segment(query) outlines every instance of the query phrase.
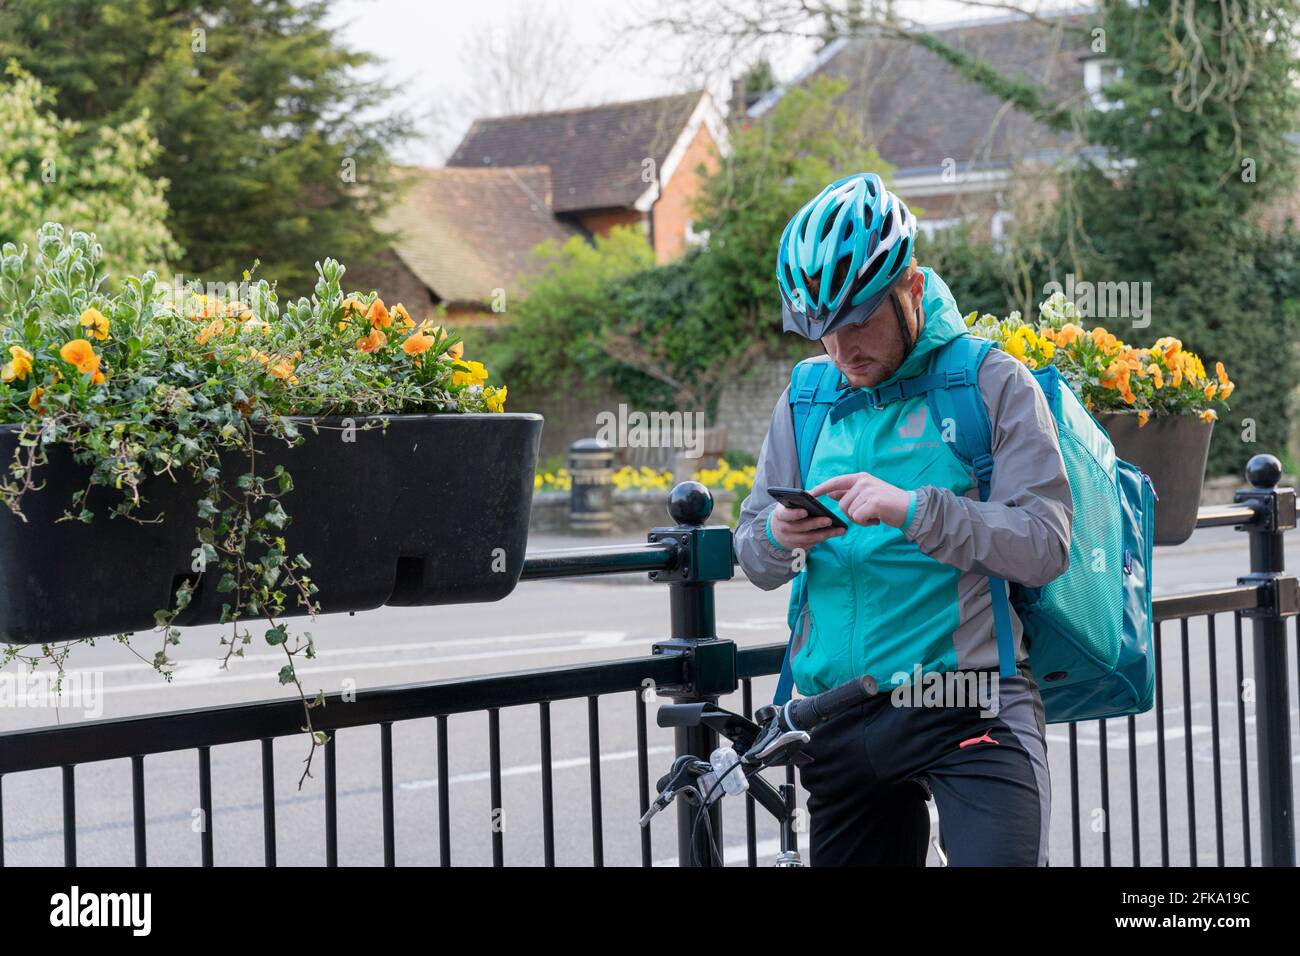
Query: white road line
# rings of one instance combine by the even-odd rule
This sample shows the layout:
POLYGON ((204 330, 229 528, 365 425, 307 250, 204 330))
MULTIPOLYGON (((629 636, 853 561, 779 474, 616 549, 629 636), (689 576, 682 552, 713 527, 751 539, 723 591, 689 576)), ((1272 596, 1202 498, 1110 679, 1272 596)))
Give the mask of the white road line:
MULTIPOLYGON (((488 781, 491 776, 490 771, 478 771, 453 775, 447 779, 451 785, 488 781)), ((502 769, 501 774, 502 778, 528 775, 541 773, 543 765, 539 763, 514 766, 502 769)), ((587 766, 591 763, 589 757, 577 757, 551 761, 552 769, 569 769, 587 766)), ((637 750, 627 750, 600 754, 600 760, 602 767, 608 762, 635 759, 638 755, 637 750)), ((398 790, 421 790, 435 787, 439 784, 436 778, 398 783, 398 790)), ((664 745, 646 748, 648 756, 675 752, 675 747, 664 745)))
MULTIPOLYGON (((300 677, 309 683, 311 678, 330 673, 343 673, 354 674, 367 671, 483 660, 497 660, 514 657, 602 650, 612 646, 641 644, 642 639, 621 639, 616 642, 603 636, 599 643, 579 643, 545 647, 508 649, 479 653, 436 656, 375 662, 359 661, 322 667, 299 663, 297 670, 300 677)), ((213 663, 216 673, 210 676, 183 677, 179 674, 171 683, 160 679, 142 683, 103 687, 104 695, 141 691, 152 691, 176 686, 193 687, 235 683, 258 680, 263 681, 274 680, 279 670, 261 670, 245 673, 234 670, 222 671, 213 663)))
MULTIPOLYGON (((540 641, 577 638, 586 635, 617 632, 593 632, 583 629, 465 638, 455 638, 351 647, 318 647, 317 659, 340 656, 401 652, 412 650, 425 650, 444 647, 488 645, 529 641, 540 641)), ((153 673, 153 668, 145 661, 133 661, 65 672, 69 674, 112 673, 137 671, 153 673)), ((260 652, 233 659, 238 662, 265 661, 283 661, 283 652, 260 652)), ((203 658, 198 663, 207 662, 217 663, 217 658, 203 658)))

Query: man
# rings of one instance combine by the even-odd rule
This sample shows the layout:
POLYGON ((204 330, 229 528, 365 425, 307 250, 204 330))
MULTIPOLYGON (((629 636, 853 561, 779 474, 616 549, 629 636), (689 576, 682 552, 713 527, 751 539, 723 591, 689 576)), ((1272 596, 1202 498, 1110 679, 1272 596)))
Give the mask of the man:
MULTIPOLYGON (((866 673, 875 678, 881 693, 816 730, 808 750, 815 760, 801 772, 811 818, 810 850, 812 865, 924 865, 929 833, 927 789, 938 807, 941 845, 952 865, 1046 865, 1050 798, 1042 705, 1013 611, 1016 676, 996 680, 999 662, 988 575, 1032 587, 1048 583, 1068 567, 1073 506, 1053 415, 1028 370, 1010 355, 992 348, 979 368, 977 385, 991 420, 993 469, 988 500, 981 502, 975 476, 951 449, 950 422, 932 422, 924 393, 885 404, 850 401, 843 416, 827 415, 802 484, 788 387, 776 404, 736 535, 736 553, 747 577, 762 589, 777 589, 806 567, 807 609, 795 623, 790 652, 795 685, 804 696, 822 692, 866 673), (943 698, 941 707, 905 689, 938 672, 978 677, 997 688, 994 707, 943 698), (830 520, 776 503, 766 492, 773 486, 804 487, 846 521, 847 531, 830 527, 830 520)), ((944 281, 912 258, 916 220, 875 174, 857 174, 834 182, 801 209, 785 228, 776 261, 786 329, 821 343, 840 377, 841 400, 925 374, 935 351, 966 331, 944 281)))

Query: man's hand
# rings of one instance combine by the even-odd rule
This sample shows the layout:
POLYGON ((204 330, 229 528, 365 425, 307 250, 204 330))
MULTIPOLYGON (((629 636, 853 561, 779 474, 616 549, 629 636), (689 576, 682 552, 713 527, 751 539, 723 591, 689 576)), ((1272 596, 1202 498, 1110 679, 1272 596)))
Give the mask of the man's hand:
POLYGON ((783 504, 778 504, 772 515, 771 524, 772 536, 787 550, 792 551, 797 548, 806 551, 825 540, 843 535, 847 529, 831 526, 831 519, 823 516, 808 516, 806 509, 789 507, 783 504))
MULTIPOLYGON (((874 525, 883 522, 894 527, 901 527, 906 520, 910 500, 908 492, 885 482, 866 472, 833 477, 808 492, 815 497, 827 495, 839 503, 841 510, 848 519, 859 525, 874 525)), ((775 532, 775 518, 773 522, 775 532)))

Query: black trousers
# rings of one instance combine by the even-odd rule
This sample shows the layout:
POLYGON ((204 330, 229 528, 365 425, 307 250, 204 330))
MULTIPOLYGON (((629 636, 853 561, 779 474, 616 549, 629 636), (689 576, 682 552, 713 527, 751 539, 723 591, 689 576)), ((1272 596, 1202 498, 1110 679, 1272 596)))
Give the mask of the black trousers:
POLYGON ((1026 670, 1018 675, 997 681, 996 716, 983 715, 978 704, 929 706, 899 705, 897 695, 881 695, 840 715, 816 730, 806 750, 815 759, 799 771, 808 795, 810 860, 813 866, 924 866, 931 829, 925 791, 932 791, 939 817, 940 837, 951 866, 1046 866, 1050 797, 1042 706, 1037 688, 1026 670))

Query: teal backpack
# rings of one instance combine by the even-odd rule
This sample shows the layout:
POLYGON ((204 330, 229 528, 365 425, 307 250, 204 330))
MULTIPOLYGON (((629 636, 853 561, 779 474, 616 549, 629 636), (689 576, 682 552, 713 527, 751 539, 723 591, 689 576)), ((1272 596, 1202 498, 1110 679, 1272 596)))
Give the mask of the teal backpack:
MULTIPOLYGON (((1135 466, 1118 458, 1106 433, 1076 397, 1055 366, 1032 371, 1055 419, 1074 506, 1069 566, 1061 576, 1041 587, 1032 588, 989 577, 1002 677, 1016 674, 1010 608, 1014 606, 1021 619, 1031 667, 1040 690, 1047 722, 1067 722, 1124 716, 1145 712, 1153 705, 1155 669, 1151 583, 1154 491, 1148 478, 1135 466)), ((978 370, 993 341, 964 333, 934 351, 927 374, 873 390, 874 405, 926 394, 932 421, 954 423, 953 452, 974 472, 982 501, 988 498, 993 466, 991 424, 978 385, 978 370)), ((830 408, 840 396, 838 371, 832 363, 803 361, 794 368, 789 393, 801 476, 805 485, 816 442, 830 408)), ((805 570, 794 581, 788 621, 792 631, 777 689, 777 704, 789 699, 793 685, 790 656, 794 632, 807 601, 805 570)))

